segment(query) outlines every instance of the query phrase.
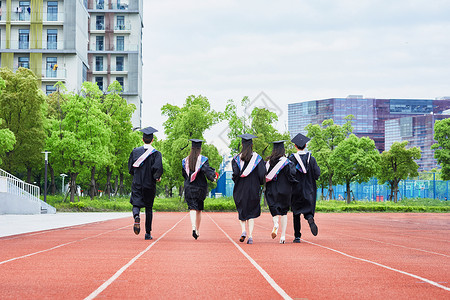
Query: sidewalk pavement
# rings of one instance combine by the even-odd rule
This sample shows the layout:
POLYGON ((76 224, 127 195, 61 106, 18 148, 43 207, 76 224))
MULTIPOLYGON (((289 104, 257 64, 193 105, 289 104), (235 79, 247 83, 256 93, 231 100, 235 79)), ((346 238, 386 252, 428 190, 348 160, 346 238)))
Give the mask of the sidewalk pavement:
POLYGON ((109 212, 101 213, 103 212, 81 213, 57 213, 55 214, 18 215, 10 215, 8 214, 0 215, 0 237, 8 236, 32 232, 52 229, 84 224, 107 220, 127 217, 132 219, 132 212, 109 212))

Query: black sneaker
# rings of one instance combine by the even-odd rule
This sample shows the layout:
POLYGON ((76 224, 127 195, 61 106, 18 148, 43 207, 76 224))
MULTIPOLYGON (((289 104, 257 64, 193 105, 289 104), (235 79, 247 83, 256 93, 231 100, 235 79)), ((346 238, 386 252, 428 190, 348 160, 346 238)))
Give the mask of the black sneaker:
POLYGON ((153 238, 150 233, 146 233, 145 236, 145 240, 152 240, 153 238))
POLYGON ((197 241, 198 236, 195 230, 192 231, 192 235, 197 241))
POLYGON ((293 243, 301 243, 301 241, 300 237, 296 237, 293 241, 293 243))
POLYGON ((134 223, 133 230, 136 235, 138 235, 140 232, 140 218, 138 217, 136 217, 134 221, 134 223))
POLYGON ((312 217, 308 219, 308 221, 311 231, 314 236, 317 236, 318 232, 318 228, 314 221, 314 217, 313 219, 312 217))

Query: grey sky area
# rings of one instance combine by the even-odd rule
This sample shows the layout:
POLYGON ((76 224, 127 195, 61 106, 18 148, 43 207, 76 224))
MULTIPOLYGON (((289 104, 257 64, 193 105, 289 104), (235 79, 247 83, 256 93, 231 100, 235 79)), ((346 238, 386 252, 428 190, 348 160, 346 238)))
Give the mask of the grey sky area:
MULTIPOLYGON (((182 106, 188 95, 202 95, 208 97, 214 109, 223 110, 228 99, 240 101, 245 95, 254 100, 262 91, 283 110, 277 127, 283 131, 287 126, 287 103, 354 95, 375 98, 400 98, 431 99, 450 96, 450 83, 448 73, 450 69, 450 0, 393 0, 356 1, 352 0, 266 1, 232 1, 192 0, 174 1, 144 0, 143 59, 143 126, 150 125, 159 128, 162 136, 164 118, 159 108, 166 103, 182 106)), ((218 142, 217 136, 226 125, 216 125, 205 137, 211 143, 218 142)))

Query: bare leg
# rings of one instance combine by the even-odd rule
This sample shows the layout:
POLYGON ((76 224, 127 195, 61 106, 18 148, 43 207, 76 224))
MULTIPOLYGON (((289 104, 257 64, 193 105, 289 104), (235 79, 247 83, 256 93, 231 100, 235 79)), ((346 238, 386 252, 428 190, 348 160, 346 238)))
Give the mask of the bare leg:
POLYGON ((252 235, 254 227, 254 219, 250 219, 246 222, 248 222, 249 233, 249 237, 252 237, 252 235))
POLYGON ((201 212, 202 212, 201 210, 197 210, 196 213, 196 227, 197 235, 199 235, 198 233, 201 221, 201 212))

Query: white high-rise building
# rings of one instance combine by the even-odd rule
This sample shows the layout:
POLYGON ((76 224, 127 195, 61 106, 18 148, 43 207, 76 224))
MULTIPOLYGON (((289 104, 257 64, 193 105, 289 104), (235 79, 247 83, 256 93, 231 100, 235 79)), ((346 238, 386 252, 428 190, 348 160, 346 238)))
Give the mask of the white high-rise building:
POLYGON ((142 29, 143 25, 142 10, 143 5, 142 0, 33 0, 26 1, 13 0, 0 0, 0 32, 1 66, 15 70, 20 67, 30 68, 40 79, 43 91, 48 94, 55 91, 54 84, 59 81, 63 82, 69 91, 79 91, 84 81, 96 82, 105 93, 109 84, 115 80, 119 81, 123 88, 123 97, 136 106, 132 121, 136 127, 141 125, 142 94, 142 29))

